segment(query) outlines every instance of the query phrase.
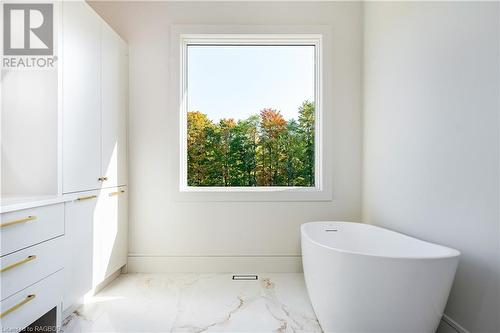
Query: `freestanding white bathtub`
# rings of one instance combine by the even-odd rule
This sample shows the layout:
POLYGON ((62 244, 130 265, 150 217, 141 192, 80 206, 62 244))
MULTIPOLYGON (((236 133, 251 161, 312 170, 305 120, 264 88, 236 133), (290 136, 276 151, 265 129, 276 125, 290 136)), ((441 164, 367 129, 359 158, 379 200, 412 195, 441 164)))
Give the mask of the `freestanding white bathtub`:
POLYGON ((366 224, 345 222, 312 222, 301 225, 301 230, 303 265, 306 284, 310 299, 320 324, 325 332, 369 333, 373 332, 386 333, 393 332, 432 333, 436 330, 442 315, 454 277, 460 253, 456 250, 416 239, 390 230, 366 224))

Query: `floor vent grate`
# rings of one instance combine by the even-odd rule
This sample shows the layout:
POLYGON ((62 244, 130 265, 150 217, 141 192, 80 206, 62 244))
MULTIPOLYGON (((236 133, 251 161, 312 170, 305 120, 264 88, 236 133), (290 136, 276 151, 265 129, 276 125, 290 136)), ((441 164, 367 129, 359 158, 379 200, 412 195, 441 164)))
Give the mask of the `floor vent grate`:
POLYGON ((232 276, 232 280, 258 280, 258 275, 247 275, 237 274, 239 275, 234 275, 232 276))

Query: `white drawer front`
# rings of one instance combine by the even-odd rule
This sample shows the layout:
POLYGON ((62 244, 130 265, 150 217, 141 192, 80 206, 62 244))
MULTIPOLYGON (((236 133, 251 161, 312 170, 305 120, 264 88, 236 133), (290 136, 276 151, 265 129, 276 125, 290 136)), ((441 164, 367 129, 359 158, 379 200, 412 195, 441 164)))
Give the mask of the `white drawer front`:
POLYGON ((0 230, 1 244, 1 256, 9 254, 13 252, 33 245, 64 234, 64 204, 51 205, 1 214, 1 226, 0 230))
POLYGON ((11 254, 0 258, 1 299, 4 299, 57 271, 63 268, 64 262, 62 253, 64 252, 64 244, 63 235, 56 238, 11 254))
POLYGON ((0 322, 0 331, 5 332, 17 332, 30 324, 53 308, 61 305, 63 277, 62 271, 58 271, 52 275, 0 302, 0 311, 2 315, 0 322))

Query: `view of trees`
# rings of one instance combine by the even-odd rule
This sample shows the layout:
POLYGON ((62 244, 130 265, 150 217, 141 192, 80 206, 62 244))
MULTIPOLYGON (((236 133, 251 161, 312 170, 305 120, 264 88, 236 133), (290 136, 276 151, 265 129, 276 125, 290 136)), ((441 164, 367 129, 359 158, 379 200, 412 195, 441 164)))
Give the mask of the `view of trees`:
POLYGON ((314 151, 315 107, 313 102, 305 101, 298 109, 298 119, 285 120, 280 112, 274 109, 268 108, 261 110, 259 115, 253 115, 244 120, 222 119, 216 124, 203 113, 198 111, 188 112, 187 119, 188 179, 188 186, 297 186, 310 187, 315 185, 315 155, 314 151))

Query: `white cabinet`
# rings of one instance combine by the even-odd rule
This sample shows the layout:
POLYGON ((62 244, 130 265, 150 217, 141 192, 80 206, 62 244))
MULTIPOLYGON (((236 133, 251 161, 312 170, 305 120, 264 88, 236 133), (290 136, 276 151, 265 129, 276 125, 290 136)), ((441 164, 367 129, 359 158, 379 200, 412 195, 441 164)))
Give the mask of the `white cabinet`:
POLYGON ((101 113, 100 109, 101 97, 100 79, 101 75, 100 39, 101 33, 101 20, 93 10, 84 2, 63 2, 63 9, 62 71, 63 115, 63 192, 66 193, 97 189, 100 185, 98 178, 101 177, 101 113))
POLYGON ((1 291, 0 298, 2 300, 48 276, 64 268, 64 260, 60 253, 64 246, 64 237, 57 237, 52 239, 5 256, 0 258, 1 276, 1 291))
MULTIPOLYGON (((57 306, 57 326, 60 326, 61 315, 59 310, 62 291, 61 287, 63 280, 63 275, 61 269, 47 277, 33 284, 0 302, 0 312, 5 315, 0 319, 0 332, 18 332, 51 309, 57 306)), ((46 331, 40 329, 38 331, 46 331)), ((36 328, 33 332, 37 331, 36 328)))
POLYGON ((83 297, 127 263, 127 133, 128 83, 128 47, 114 31, 83 1, 65 1, 57 5, 58 38, 55 43, 60 62, 57 72, 37 73, 2 72, 2 85, 0 93, 7 93, 9 98, 2 100, 2 130, 2 160, 7 167, 2 168, 2 177, 11 179, 2 185, 0 198, 5 205, 5 194, 11 194, 15 200, 27 200, 14 209, 2 210, 0 238, 1 247, 0 262, 2 283, 0 312, 8 311, 8 318, 0 321, 0 328, 8 328, 7 324, 22 328, 53 307, 61 305, 67 310, 81 301, 83 297), (28 93, 42 83, 41 91, 28 93), (43 196, 38 199, 22 197, 26 195, 43 196), (33 100, 24 101, 27 93, 33 100))
POLYGON ((69 193, 125 185, 127 178, 126 132, 128 91, 128 65, 127 46, 113 30, 84 2, 63 2, 63 151, 63 193, 69 193))
POLYGON ((102 74, 101 81, 102 103, 102 173, 106 180, 103 184, 104 187, 113 187, 127 184, 127 135, 126 131, 127 125, 128 85, 128 47, 114 31, 107 24, 102 24, 101 48, 102 74))
POLYGON ((94 281, 96 285, 102 282, 111 275, 127 263, 127 255, 128 249, 127 242, 128 238, 127 209, 127 187, 119 187, 102 190, 99 197, 96 212, 94 227, 94 281))
POLYGON ((56 204, 14 211, 6 213, 0 214, 1 227, 0 230, 0 254, 3 256, 44 241, 60 236, 64 234, 64 208, 62 204, 56 204))
POLYGON ((95 290, 97 286, 127 263, 128 242, 127 195, 127 187, 123 186, 96 191, 84 192, 72 195, 74 199, 65 203, 66 234, 65 232, 66 245, 64 310, 79 303, 84 295, 95 290))
POLYGON ((0 275, 1 287, 0 296, 0 313, 2 313, 0 323, 0 331, 19 331, 55 307, 57 315, 56 322, 60 327, 62 294, 62 277, 64 245, 64 206, 59 201, 53 204, 45 203, 34 204, 34 206, 18 204, 19 210, 8 210, 1 214, 1 232, 0 275))
POLYGON ((63 193, 72 199, 65 204, 66 241, 65 286, 64 309, 77 305, 84 295, 92 291, 108 277, 127 263, 127 192, 125 186, 127 182, 127 132, 128 82, 128 47, 121 39, 84 1, 63 3, 63 137, 63 193))
POLYGON ((93 288, 94 256, 94 218, 96 211, 98 195, 97 191, 79 193, 78 197, 71 201, 65 202, 65 221, 66 225, 65 234, 65 281, 63 306, 65 310, 74 304, 78 304, 80 299, 93 288))

